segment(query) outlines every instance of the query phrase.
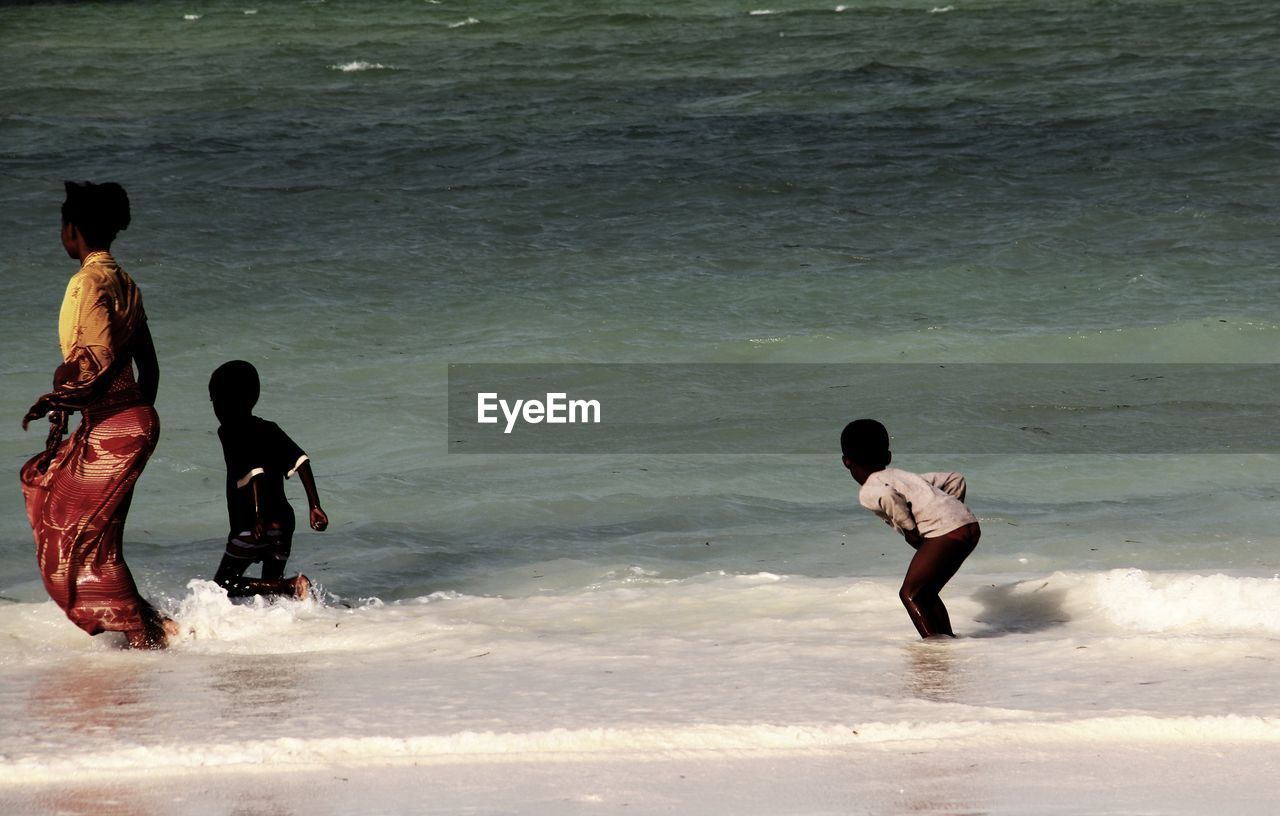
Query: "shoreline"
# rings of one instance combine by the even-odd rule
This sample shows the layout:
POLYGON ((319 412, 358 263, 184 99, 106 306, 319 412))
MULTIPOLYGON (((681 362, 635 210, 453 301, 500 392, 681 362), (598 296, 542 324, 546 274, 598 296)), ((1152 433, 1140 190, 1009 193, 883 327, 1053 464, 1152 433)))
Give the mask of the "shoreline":
POLYGON ((0 808, 12 813, 63 812, 118 816, 181 811, 189 815, 377 812, 381 814, 464 813, 578 814, 625 808, 628 813, 766 814, 786 813, 1064 814, 1144 812, 1201 814, 1228 804, 1241 816, 1273 813, 1275 787, 1266 773, 1280 757, 1280 740, 1258 742, 1115 740, 1081 744, 1052 740, 987 743, 938 743, 922 751, 898 745, 871 749, 848 747, 815 755, 732 756, 651 754, 643 761, 531 757, 518 763, 459 761, 442 764, 334 764, 302 769, 225 767, 170 774, 141 774, 54 782, 0 783, 0 808))
POLYGON ((426 767, 469 765, 611 764, 680 761, 702 762, 817 759, 850 754, 873 756, 904 751, 990 751, 993 746, 1021 745, 1085 750, 1101 745, 1154 746, 1273 746, 1280 752, 1280 721, 1258 716, 1159 716, 1121 714, 1055 721, 1021 718, 1000 722, 972 720, 924 722, 916 721, 833 724, 725 725, 694 724, 672 727, 630 727, 560 728, 524 733, 487 731, 405 737, 384 736, 309 738, 290 737, 199 745, 128 746, 27 766, 19 759, 0 767, 0 786, 40 785, 75 778, 81 780, 155 776, 178 777, 192 773, 306 773, 327 768, 426 767))

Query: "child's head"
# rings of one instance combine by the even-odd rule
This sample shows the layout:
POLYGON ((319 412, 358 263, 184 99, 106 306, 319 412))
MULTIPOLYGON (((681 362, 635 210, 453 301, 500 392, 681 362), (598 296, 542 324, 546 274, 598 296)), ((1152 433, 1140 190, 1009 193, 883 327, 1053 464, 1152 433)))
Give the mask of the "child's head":
POLYGON ((844 464, 856 480, 862 483, 866 477, 888 466, 892 458, 889 448, 889 436, 887 430, 880 422, 870 419, 860 419, 849 423, 842 432, 840 441, 844 464))
POLYGON ((221 365, 212 374, 209 383, 209 392, 216 416, 223 422, 249 416, 259 397, 260 385, 258 373, 252 364, 242 360, 232 360, 221 365))

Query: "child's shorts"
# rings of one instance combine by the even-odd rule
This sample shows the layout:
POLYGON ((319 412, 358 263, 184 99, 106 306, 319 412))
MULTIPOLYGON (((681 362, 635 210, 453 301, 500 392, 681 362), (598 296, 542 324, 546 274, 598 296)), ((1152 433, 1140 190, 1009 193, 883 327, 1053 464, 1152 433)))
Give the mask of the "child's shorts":
POLYGON ((226 548, 226 555, 255 563, 269 560, 288 561, 291 549, 291 536, 288 531, 281 529, 271 529, 260 539, 255 539, 251 530, 229 535, 226 548))

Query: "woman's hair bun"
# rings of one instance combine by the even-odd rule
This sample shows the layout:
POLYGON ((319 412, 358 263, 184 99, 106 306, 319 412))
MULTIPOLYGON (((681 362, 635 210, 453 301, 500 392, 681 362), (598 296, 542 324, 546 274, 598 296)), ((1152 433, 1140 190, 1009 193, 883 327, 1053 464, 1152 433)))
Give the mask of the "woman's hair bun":
POLYGON ((74 225, 91 244, 109 245, 119 231, 126 230, 132 220, 128 194, 120 184, 113 182, 98 184, 87 182, 65 181, 66 199, 62 207, 62 217, 64 222, 74 225))

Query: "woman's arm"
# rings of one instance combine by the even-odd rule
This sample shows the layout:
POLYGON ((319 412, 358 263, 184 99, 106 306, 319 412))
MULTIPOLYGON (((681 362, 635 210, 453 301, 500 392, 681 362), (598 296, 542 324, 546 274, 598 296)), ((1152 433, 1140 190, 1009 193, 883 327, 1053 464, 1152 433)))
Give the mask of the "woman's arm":
POLYGON ((73 349, 71 358, 58 367, 54 374, 53 391, 39 397, 24 417, 22 426, 25 431, 30 422, 45 416, 53 411, 68 412, 79 411, 94 401, 110 384, 110 355, 99 355, 92 348, 78 347, 73 349), (103 365, 102 356, 106 357, 108 364, 103 365))
MULTIPOLYGON (((43 395, 31 406, 23 420, 24 431, 30 422, 54 411, 80 411, 98 399, 109 388, 124 351, 113 346, 111 319, 111 299, 90 280, 85 279, 77 286, 70 287, 68 296, 76 306, 70 335, 76 339, 65 362, 54 371, 53 391, 43 395)), ((143 315, 129 342, 130 347, 138 355, 143 394, 153 401, 158 385, 159 372, 153 343, 143 315)))
POLYGON ((154 405, 158 392, 160 372, 157 355, 147 321, 143 320, 141 324, 135 332, 133 343, 133 357, 138 369, 138 382, 140 389, 147 404, 154 405))

